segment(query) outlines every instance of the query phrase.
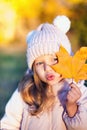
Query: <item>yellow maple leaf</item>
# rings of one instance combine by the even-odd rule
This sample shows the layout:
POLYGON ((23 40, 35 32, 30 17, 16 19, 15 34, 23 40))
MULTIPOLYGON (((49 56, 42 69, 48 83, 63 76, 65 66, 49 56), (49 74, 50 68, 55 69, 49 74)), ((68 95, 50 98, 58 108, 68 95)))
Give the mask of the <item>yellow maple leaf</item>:
POLYGON ((87 58, 87 47, 82 47, 76 52, 74 56, 69 55, 69 54, 64 47, 60 46, 59 52, 56 53, 56 54, 58 58, 58 63, 54 65, 52 65, 52 67, 56 72, 60 74, 65 78, 71 78, 75 80, 77 82, 80 80, 87 80, 87 66, 86 62, 87 58))

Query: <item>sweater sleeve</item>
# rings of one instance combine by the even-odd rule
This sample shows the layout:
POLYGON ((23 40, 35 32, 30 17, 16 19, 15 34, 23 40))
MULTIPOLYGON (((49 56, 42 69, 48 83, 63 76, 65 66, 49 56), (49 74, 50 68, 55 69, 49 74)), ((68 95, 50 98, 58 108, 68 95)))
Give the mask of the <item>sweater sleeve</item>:
POLYGON ((5 109, 5 114, 1 120, 1 129, 12 130, 19 130, 20 128, 20 124, 22 119, 23 107, 23 101, 19 92, 18 93, 18 88, 13 94, 11 98, 8 102, 5 109))
POLYGON ((66 114, 66 110, 64 113, 63 118, 67 127, 68 130, 87 130, 87 87, 81 84, 80 86, 79 84, 80 89, 82 93, 82 96, 77 103, 78 105, 78 110, 74 117, 69 117, 67 113, 66 114))

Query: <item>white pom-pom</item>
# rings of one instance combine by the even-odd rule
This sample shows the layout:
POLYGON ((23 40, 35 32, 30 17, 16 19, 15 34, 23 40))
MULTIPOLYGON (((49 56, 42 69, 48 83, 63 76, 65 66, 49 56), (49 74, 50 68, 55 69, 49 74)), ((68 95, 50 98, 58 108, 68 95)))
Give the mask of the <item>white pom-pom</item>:
POLYGON ((67 33, 70 28, 71 23, 69 19, 69 18, 63 15, 62 16, 58 16, 54 19, 53 24, 59 28, 62 32, 67 33))

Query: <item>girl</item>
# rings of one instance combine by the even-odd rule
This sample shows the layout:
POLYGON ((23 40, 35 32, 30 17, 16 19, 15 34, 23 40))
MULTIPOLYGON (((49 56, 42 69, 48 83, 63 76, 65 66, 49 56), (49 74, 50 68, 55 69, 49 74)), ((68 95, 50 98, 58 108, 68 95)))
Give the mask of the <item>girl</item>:
POLYGON ((37 129, 44 130, 87 130, 87 89, 84 85, 84 81, 79 82, 78 84, 74 83, 72 83, 70 79, 65 79, 59 74, 54 71, 51 67, 53 65, 58 63, 58 60, 55 54, 59 49, 60 45, 62 44, 70 54, 72 53, 70 43, 65 33, 69 30, 70 24, 70 23, 69 19, 65 16, 59 16, 54 20, 53 24, 49 24, 49 23, 42 24, 35 30, 29 33, 27 37, 28 48, 27 49, 27 58, 28 68, 29 68, 27 72, 19 84, 18 89, 16 90, 6 106, 6 111, 4 116, 1 121, 1 130, 39 130, 37 129))

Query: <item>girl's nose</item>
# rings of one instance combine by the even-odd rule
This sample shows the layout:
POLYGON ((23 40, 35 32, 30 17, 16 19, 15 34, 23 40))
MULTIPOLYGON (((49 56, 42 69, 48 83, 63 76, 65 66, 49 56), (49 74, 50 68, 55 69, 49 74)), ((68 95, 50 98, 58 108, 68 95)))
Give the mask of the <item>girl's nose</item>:
POLYGON ((50 64, 44 63, 44 70, 46 71, 51 70, 50 64))

